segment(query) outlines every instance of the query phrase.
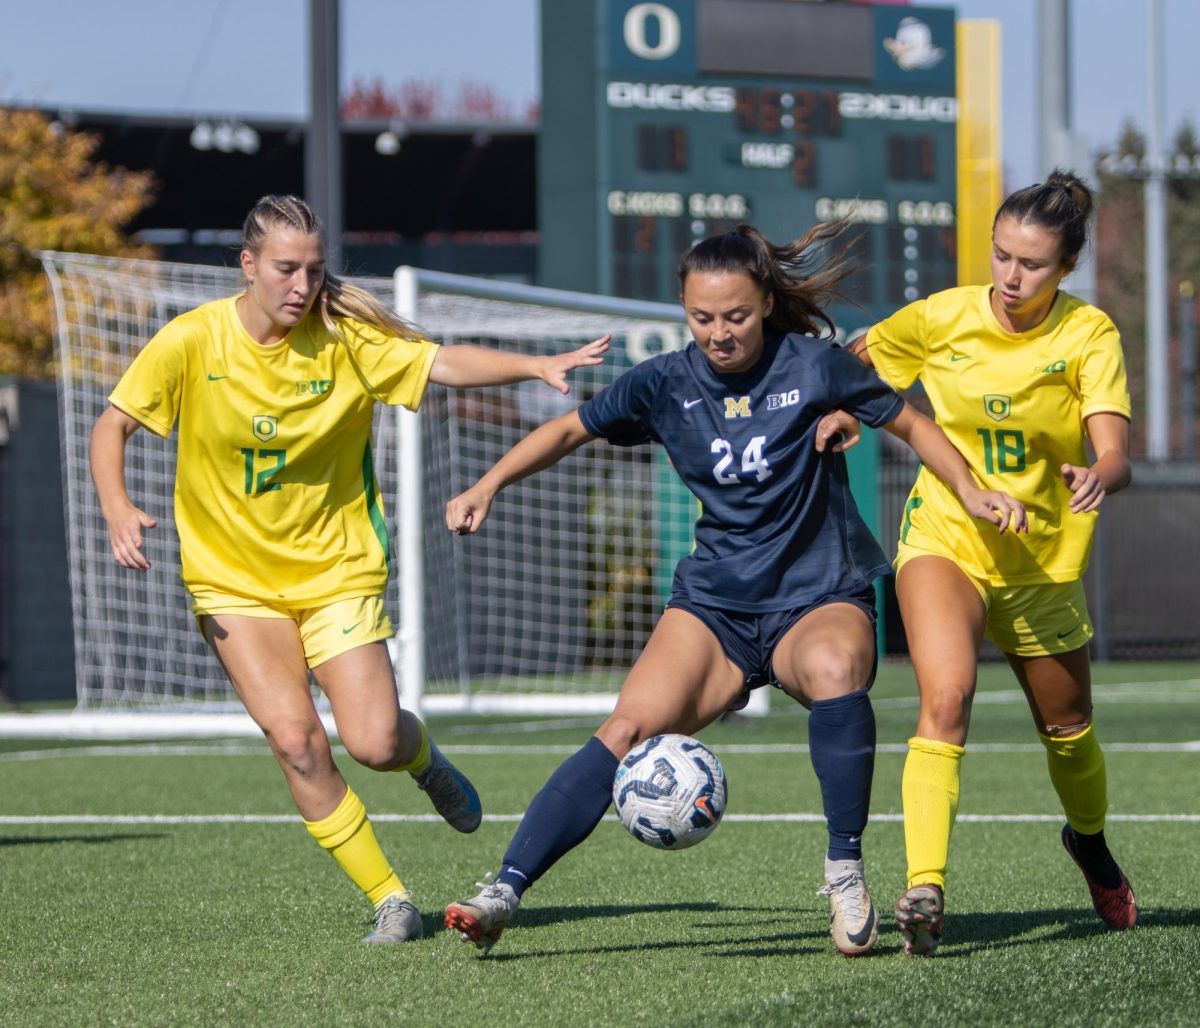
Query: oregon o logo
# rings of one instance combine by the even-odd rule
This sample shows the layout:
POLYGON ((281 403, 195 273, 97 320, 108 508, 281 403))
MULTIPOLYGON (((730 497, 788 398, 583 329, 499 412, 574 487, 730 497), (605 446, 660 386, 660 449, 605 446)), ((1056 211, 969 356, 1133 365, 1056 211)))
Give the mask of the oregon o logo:
POLYGON ((679 18, 673 10, 661 3, 639 3, 630 8, 625 17, 623 25, 625 46, 635 55, 646 60, 664 60, 674 55, 679 48, 682 34, 679 18), (647 37, 647 21, 654 17, 658 26, 658 45, 651 46, 647 37))
POLYGON ((252 429, 254 436, 265 442, 274 439, 277 434, 278 417, 260 414, 254 416, 252 420, 252 429))
POLYGON ((1011 412, 1011 400, 1009 396, 998 394, 986 394, 983 399, 986 414, 991 419, 997 421, 1005 420, 1011 412))

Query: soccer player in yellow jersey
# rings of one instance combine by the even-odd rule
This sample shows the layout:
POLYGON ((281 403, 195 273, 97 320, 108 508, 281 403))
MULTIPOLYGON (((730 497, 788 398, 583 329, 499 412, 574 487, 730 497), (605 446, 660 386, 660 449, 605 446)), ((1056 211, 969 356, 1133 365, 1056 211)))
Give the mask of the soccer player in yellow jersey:
POLYGON ((171 321, 147 344, 119 382, 91 435, 91 466, 115 559, 123 567, 144 570, 143 533, 157 522, 130 501, 124 478, 125 441, 141 426, 163 437, 179 428, 175 504, 183 576, 201 630, 224 667, 248 712, 265 734, 307 829, 375 905, 375 929, 364 942, 401 942, 422 936, 422 917, 378 844, 363 804, 340 776, 309 690, 309 669, 329 699, 341 741, 355 760, 377 771, 409 771, 443 817, 460 832, 476 830, 482 809, 475 788, 437 749, 416 717, 400 709, 385 641, 393 633, 381 601, 388 574, 389 545, 371 457, 371 422, 376 402, 417 409, 429 382, 460 388, 540 379, 565 393, 570 370, 602 361, 608 337, 559 356, 533 357, 466 345, 436 346, 362 290, 340 281, 326 270, 323 229, 308 205, 294 196, 267 196, 246 217, 241 265, 247 280, 242 294, 203 305, 171 321))
POLYGON ((990 524, 970 517, 938 478, 922 468, 904 511, 897 558, 897 592, 920 693, 920 713, 902 776, 909 887, 895 907, 908 954, 932 954, 940 941, 949 843, 959 795, 959 765, 966 743, 980 641, 986 634, 1005 654, 1026 695, 1067 820, 1061 840, 1086 877, 1095 908, 1110 929, 1131 928, 1138 918, 1134 894, 1105 843, 1106 783, 1103 757, 1095 735, 1087 643, 1093 634, 1082 585, 1098 509, 1105 497, 1130 483, 1128 448, 1130 405, 1118 332, 1106 314, 1059 289, 1083 249, 1092 202, 1088 188, 1071 173, 1055 172, 1045 181, 1007 197, 993 221, 992 285, 959 287, 913 302, 851 344, 851 349, 897 389, 921 379, 940 424, 986 489, 1005 490, 1025 504, 1028 532, 999 534, 990 524), (1084 437, 1096 455, 1089 463, 1084 437))

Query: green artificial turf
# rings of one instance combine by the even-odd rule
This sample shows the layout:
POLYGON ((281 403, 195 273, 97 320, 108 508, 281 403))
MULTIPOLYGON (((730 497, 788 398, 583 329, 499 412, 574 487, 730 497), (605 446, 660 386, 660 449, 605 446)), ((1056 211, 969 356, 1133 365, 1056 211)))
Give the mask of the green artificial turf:
MULTIPOLYGON (((953 839, 945 940, 935 959, 905 958, 890 910, 905 871, 899 783, 905 741, 915 722, 910 671, 885 666, 875 693, 881 743, 866 848, 869 881, 883 916, 879 950, 867 959, 837 957, 826 932, 827 902, 817 895, 825 833, 818 822, 735 821, 737 814, 819 813, 821 799, 807 759, 805 713, 776 696, 770 718, 722 722, 701 733, 725 764, 730 785, 729 820, 694 850, 666 854, 639 845, 609 820, 529 893, 519 916, 487 959, 441 928, 440 909, 498 863, 515 824, 489 820, 471 837, 436 822, 395 820, 430 810, 406 776, 374 774, 341 755, 339 764, 376 819, 376 834, 425 913, 426 939, 396 947, 364 947, 370 909, 296 820, 277 767, 259 742, 131 744, 4 741, 0 746, 0 817, 0 862, 0 1016, 5 1024, 406 1024, 563 1025, 1192 1024, 1200 1014, 1200 876, 1195 859, 1200 822, 1123 818, 1200 814, 1200 751, 1150 747, 1200 739, 1200 669, 1193 665, 1112 665, 1097 670, 1097 726, 1109 750, 1110 842, 1139 894, 1143 923, 1134 933, 1108 934, 1094 915, 1081 877, 1058 843, 1058 808, 1028 716, 1005 669, 984 668, 963 774, 960 818, 953 839), (188 823, 116 820, 155 815, 285 816, 283 822, 188 823), (1008 815, 1049 818, 1008 823, 989 819, 1008 815)), ((586 719, 559 719, 536 731, 527 719, 434 720, 438 742, 478 784, 489 816, 518 815, 556 764, 589 735, 586 719)))

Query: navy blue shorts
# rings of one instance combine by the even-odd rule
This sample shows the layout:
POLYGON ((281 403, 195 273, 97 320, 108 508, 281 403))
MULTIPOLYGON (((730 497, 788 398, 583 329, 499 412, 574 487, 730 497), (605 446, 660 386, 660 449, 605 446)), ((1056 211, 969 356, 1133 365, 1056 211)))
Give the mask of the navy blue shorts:
MULTIPOLYGON (((780 640, 802 618, 818 608, 833 603, 849 603, 862 609, 873 627, 876 621, 875 592, 871 586, 859 593, 825 596, 806 606, 767 612, 744 612, 728 611, 695 603, 681 593, 672 594, 666 607, 684 610, 699 618, 718 640, 725 654, 744 674, 744 687, 742 693, 728 709, 739 710, 748 703, 750 691, 766 684, 780 687, 772 668, 773 653, 780 640)), ((875 675, 877 657, 866 687, 872 686, 875 675)))

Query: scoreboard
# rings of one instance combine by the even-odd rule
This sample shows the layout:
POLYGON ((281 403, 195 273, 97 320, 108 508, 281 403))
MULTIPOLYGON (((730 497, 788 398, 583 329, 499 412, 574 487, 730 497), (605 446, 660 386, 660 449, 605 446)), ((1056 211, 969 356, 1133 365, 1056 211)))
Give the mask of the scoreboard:
POLYGON ((697 240, 747 220, 778 244, 795 238, 817 222, 848 215, 859 272, 848 291, 860 308, 834 312, 847 329, 869 323, 913 299, 956 284, 955 25, 953 9, 794 0, 542 0, 543 124, 539 142, 540 279, 543 284, 631 298, 676 301, 678 258, 697 240))

